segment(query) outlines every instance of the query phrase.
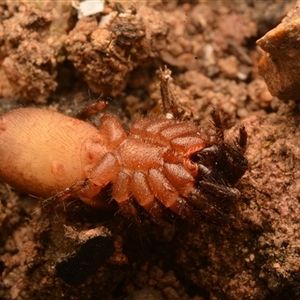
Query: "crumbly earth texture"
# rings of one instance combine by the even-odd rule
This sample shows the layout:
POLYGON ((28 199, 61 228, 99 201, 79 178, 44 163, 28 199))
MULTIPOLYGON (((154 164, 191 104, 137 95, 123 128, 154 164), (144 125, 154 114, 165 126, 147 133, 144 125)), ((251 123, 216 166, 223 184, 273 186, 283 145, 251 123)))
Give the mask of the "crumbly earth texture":
MULTIPOLYGON (((40 1, 30 2, 21 0, 0 2, 0 64, 0 113, 16 107, 34 105, 74 115, 89 102, 101 97, 112 97, 108 110, 118 114, 126 127, 135 115, 150 112, 159 113, 160 94, 158 80, 155 74, 156 69, 166 64, 172 71, 173 82, 172 89, 178 104, 193 114, 202 127, 211 130, 210 111, 214 107, 229 115, 231 124, 244 124, 250 137, 246 155, 249 161, 249 170, 237 185, 242 197, 233 207, 230 217, 225 215, 211 218, 200 214, 198 226, 191 226, 178 220, 160 220, 155 223, 145 217, 142 226, 126 220, 112 210, 98 210, 85 206, 81 201, 74 201, 60 206, 50 213, 45 212, 39 200, 20 193, 3 183, 0 186, 0 299, 135 299, 191 299, 195 300, 246 299, 300 299, 300 260, 299 255, 300 209, 299 205, 300 179, 300 108, 296 102, 283 103, 270 94, 264 81, 257 73, 257 64, 263 53, 254 42, 278 24, 295 3, 287 1, 270 2, 228 1, 224 2, 182 1, 144 1, 118 4, 108 3, 103 12, 77 20, 77 10, 67 1, 40 1), (110 20, 104 24, 101 20, 110 14, 110 20)), ((226 138, 234 139, 238 131, 237 125, 226 132, 226 138)))

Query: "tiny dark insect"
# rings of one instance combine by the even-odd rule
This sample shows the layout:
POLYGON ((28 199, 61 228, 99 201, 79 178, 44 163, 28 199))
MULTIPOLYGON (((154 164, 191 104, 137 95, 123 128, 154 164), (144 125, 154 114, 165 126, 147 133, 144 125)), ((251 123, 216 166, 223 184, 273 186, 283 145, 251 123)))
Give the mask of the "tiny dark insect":
POLYGON ((216 109, 211 113, 215 129, 215 134, 204 134, 194 122, 180 120, 179 111, 174 102, 169 90, 170 70, 158 70, 160 76, 162 97, 166 116, 149 116, 136 119, 132 124, 129 133, 125 131, 119 118, 112 114, 104 114, 98 129, 83 121, 52 111, 33 108, 21 108, 5 113, 0 120, 0 178, 18 189, 30 194, 47 199, 45 203, 55 204, 68 199, 77 198, 94 207, 99 207, 103 202, 102 192, 111 187, 111 198, 116 201, 122 216, 138 218, 138 212, 142 207, 153 219, 162 217, 165 211, 170 211, 184 219, 193 220, 194 211, 201 210, 207 214, 212 206, 206 204, 211 202, 216 206, 221 202, 231 201, 239 197, 239 192, 234 186, 247 170, 248 164, 244 156, 247 140, 247 134, 244 126, 240 126, 239 137, 233 146, 224 140, 224 123, 216 109))
POLYGON ((119 46, 123 46, 127 47, 129 46, 133 46, 136 41, 141 37, 141 34, 138 29, 137 26, 125 20, 120 20, 113 24, 113 25, 111 29, 111 33, 115 39, 115 41, 119 46))

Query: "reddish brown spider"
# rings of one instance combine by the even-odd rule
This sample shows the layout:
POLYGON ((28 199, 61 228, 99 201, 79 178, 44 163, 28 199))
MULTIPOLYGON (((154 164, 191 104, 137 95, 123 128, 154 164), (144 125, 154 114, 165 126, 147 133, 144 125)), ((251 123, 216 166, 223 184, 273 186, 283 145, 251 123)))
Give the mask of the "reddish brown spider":
POLYGON ((103 115, 98 129, 87 123, 55 112, 33 108, 22 108, 11 111, 1 116, 0 129, 0 177, 13 186, 32 195, 47 198, 47 202, 52 204, 71 198, 78 198, 92 206, 100 206, 103 201, 102 193, 107 186, 111 186, 111 196, 118 204, 120 212, 126 217, 137 216, 140 206, 154 218, 161 217, 165 210, 169 210, 183 218, 192 218, 194 210, 209 210, 208 201, 215 203, 236 199, 239 195, 239 191, 233 187, 247 169, 247 161, 244 156, 247 140, 247 134, 244 127, 240 127, 240 136, 235 145, 230 145, 224 141, 223 124, 217 111, 213 109, 212 116, 216 133, 212 135, 204 134, 192 121, 180 121, 178 110, 168 90, 170 72, 160 70, 161 87, 165 110, 169 112, 169 116, 149 116, 139 118, 132 123, 129 133, 125 131, 119 118, 111 113, 103 115))

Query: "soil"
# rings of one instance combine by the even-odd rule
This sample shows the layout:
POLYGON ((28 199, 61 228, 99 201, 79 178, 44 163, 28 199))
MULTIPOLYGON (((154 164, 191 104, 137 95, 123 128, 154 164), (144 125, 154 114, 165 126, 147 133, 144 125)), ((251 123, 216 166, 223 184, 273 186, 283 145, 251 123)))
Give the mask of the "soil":
MULTIPOLYGON (((118 114, 125 126, 130 126, 130 120, 139 114, 158 113, 161 100, 156 70, 166 65, 172 72, 172 89, 178 104, 193 114, 203 128, 210 128, 211 110, 215 107, 230 117, 230 123, 235 124, 225 135, 229 140, 237 136, 239 124, 245 124, 249 137, 246 155, 250 168, 236 186, 242 194, 236 205, 234 218, 208 219, 199 215, 199 224, 192 226, 180 221, 160 220, 156 222, 147 219, 140 225, 125 219, 112 211, 89 208, 79 201, 64 204, 51 213, 44 211, 42 201, 21 193, 1 181, 0 188, 0 300, 5 299, 171 299, 215 300, 226 299, 300 299, 300 208, 299 204, 300 184, 300 107, 290 88, 281 101, 270 93, 264 79, 258 74, 257 65, 263 54, 256 41, 277 25, 294 6, 294 1, 165 1, 161 0, 114 3, 109 1, 102 12, 80 18, 70 1, 4 1, 0 2, 0 96, 0 113, 24 106, 46 107, 70 115, 75 115, 90 102, 95 102, 98 98, 109 99, 109 107, 105 110, 118 114)), ((273 94, 280 97, 281 93, 272 85, 273 94)), ((277 71, 289 73, 289 69, 285 67, 277 71)))

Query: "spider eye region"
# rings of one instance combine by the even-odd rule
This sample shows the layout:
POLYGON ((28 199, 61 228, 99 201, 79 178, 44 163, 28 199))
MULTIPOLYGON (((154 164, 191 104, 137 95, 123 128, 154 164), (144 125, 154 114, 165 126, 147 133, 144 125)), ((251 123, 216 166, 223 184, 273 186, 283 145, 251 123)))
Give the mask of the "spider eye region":
POLYGON ((198 164, 198 175, 197 180, 200 184, 203 181, 209 181, 209 182, 221 184, 229 186, 234 186, 237 181, 242 177, 248 168, 248 161, 244 156, 242 151, 236 147, 230 145, 224 142, 221 142, 217 144, 210 145, 195 154, 192 159, 194 163, 198 164))

